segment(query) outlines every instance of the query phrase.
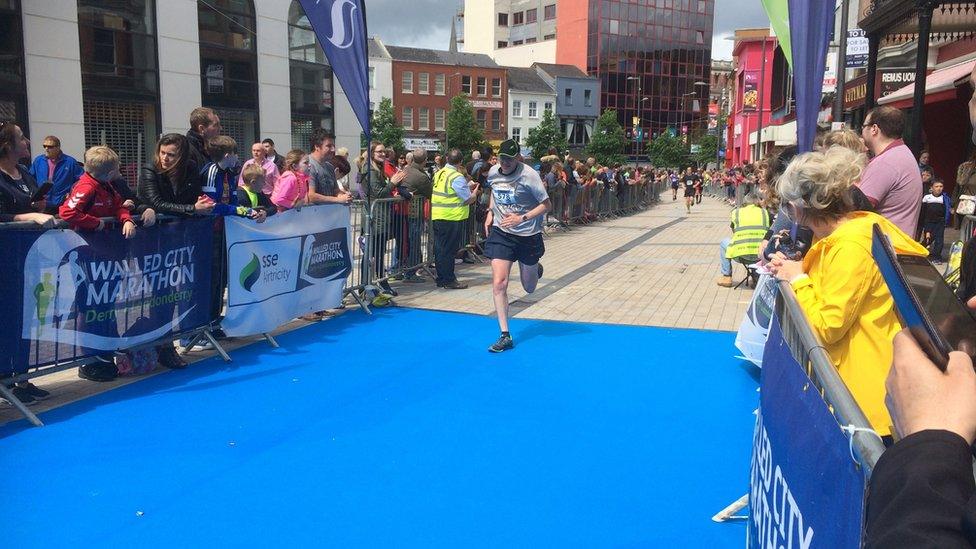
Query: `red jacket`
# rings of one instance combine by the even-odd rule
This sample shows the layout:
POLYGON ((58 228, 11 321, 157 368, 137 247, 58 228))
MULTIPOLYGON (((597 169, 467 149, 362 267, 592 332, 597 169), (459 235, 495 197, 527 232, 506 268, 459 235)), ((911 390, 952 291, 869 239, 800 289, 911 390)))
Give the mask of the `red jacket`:
POLYGON ((86 172, 75 184, 66 198, 59 208, 59 217, 66 221, 75 229, 97 229, 100 217, 114 217, 121 222, 132 219, 130 211, 123 206, 124 198, 108 183, 102 183, 93 178, 86 172))

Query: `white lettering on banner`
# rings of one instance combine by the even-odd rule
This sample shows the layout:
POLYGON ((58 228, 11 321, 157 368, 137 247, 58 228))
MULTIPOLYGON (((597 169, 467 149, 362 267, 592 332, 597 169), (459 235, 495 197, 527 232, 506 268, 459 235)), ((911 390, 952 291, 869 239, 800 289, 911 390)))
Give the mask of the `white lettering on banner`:
POLYGON ((805 525, 803 515, 779 466, 775 465, 769 438, 762 420, 762 412, 758 413, 754 435, 750 479, 750 490, 749 499, 751 520, 761 549, 791 548, 807 549, 811 546, 814 535, 814 529, 805 525))
MULTIPOLYGON (((132 258, 128 261, 93 261, 88 263, 88 271, 91 275, 91 280, 86 283, 86 306, 122 303, 153 295, 157 292, 177 287, 186 283, 193 283, 195 279, 195 271, 193 261, 193 253, 195 246, 188 246, 170 250, 162 254, 147 255, 142 258, 132 258)), ((85 278, 82 271, 81 278, 85 278)))

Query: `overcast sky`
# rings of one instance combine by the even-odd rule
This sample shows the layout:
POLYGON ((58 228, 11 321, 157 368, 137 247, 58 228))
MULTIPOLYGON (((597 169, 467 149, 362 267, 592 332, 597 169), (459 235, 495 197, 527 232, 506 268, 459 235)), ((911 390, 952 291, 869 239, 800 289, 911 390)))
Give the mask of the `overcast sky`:
MULTIPOLYGON (((385 43, 392 45, 421 47, 435 49, 448 49, 452 13, 443 7, 452 3, 441 0, 413 0, 407 4, 400 0, 368 0, 367 5, 367 17, 370 35, 377 36, 385 43)), ((769 23, 760 0, 715 0, 716 6, 712 52, 712 59, 731 59, 732 41, 726 40, 736 28, 767 27, 769 23)), ((460 8, 464 0, 454 0, 453 4, 460 8)))

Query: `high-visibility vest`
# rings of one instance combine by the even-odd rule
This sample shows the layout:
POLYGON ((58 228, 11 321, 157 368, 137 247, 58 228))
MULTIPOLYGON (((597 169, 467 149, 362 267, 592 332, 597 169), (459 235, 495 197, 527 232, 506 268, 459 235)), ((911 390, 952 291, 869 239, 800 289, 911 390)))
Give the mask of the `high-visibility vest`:
POLYGON ((733 259, 746 256, 759 256, 759 247, 771 224, 769 213, 764 209, 754 205, 748 205, 736 209, 733 213, 734 232, 726 253, 726 259, 733 259))
POLYGON ((470 207, 457 195, 451 184, 456 178, 463 177, 461 173, 449 166, 445 167, 436 172, 433 185, 431 203, 431 220, 462 221, 468 219, 470 207))

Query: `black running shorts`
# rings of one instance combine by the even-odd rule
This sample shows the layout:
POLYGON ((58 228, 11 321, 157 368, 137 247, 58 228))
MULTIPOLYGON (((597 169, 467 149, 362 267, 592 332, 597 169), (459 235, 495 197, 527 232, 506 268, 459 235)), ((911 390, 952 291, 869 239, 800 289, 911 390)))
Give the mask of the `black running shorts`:
POLYGON ((517 261, 527 265, 535 265, 546 252, 541 232, 530 236, 519 236, 508 233, 495 226, 492 226, 488 238, 484 246, 485 255, 491 259, 499 259, 513 262, 517 261))

